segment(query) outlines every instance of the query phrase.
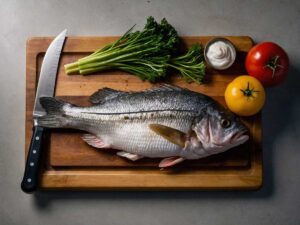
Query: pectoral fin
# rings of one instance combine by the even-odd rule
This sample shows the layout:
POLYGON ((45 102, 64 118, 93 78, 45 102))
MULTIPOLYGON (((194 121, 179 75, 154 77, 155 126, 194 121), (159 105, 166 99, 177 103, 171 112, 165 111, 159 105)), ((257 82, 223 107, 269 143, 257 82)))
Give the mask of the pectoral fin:
POLYGON ((162 168, 169 167, 179 163, 183 161, 184 159, 181 157, 168 157, 170 158, 166 158, 162 160, 159 164, 159 167, 162 168))
POLYGON ((170 127, 158 124, 151 124, 150 123, 149 128, 157 134, 161 136, 174 144, 178 145, 183 148, 185 147, 185 143, 187 138, 187 135, 181 131, 170 127))

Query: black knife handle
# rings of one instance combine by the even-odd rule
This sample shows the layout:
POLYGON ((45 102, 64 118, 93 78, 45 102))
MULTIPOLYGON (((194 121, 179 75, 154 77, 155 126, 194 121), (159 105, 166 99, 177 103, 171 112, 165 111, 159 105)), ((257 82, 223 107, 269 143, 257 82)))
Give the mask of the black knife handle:
POLYGON ((33 129, 33 133, 30 145, 29 151, 27 157, 23 179, 21 185, 22 190, 27 193, 30 193, 35 191, 36 190, 38 185, 39 169, 41 157, 44 128, 39 126, 34 126, 33 129))

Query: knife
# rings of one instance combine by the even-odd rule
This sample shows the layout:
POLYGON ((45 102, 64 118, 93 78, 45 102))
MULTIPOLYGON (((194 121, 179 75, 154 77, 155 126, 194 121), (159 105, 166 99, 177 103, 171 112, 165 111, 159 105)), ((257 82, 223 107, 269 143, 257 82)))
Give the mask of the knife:
POLYGON ((41 156, 43 139, 44 132, 44 128, 38 125, 38 118, 45 115, 46 113, 39 101, 40 97, 53 97, 54 93, 57 73, 59 62, 60 57, 63 46, 65 39, 67 30, 64 30, 52 41, 48 48, 44 57, 39 78, 36 94, 33 112, 33 131, 30 145, 27 157, 23 179, 21 183, 21 188, 24 192, 29 193, 33 192, 37 189, 38 183, 39 168, 41 156))

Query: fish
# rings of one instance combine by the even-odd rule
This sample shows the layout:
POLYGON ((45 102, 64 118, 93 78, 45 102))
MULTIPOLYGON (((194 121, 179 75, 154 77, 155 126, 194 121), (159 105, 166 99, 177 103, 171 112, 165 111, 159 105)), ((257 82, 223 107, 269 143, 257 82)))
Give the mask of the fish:
POLYGON ((47 114, 38 119, 38 125, 47 128, 71 128, 88 132, 81 137, 87 144, 100 149, 117 149, 117 155, 135 161, 145 157, 152 158, 162 158, 158 166, 162 168, 173 166, 185 160, 194 160, 217 154, 244 143, 249 139, 248 130, 239 118, 218 103, 209 96, 180 87, 167 84, 162 84, 149 89, 137 92, 127 92, 106 88, 100 89, 89 97, 92 106, 83 107, 72 104, 50 97, 41 97, 40 102, 47 114))

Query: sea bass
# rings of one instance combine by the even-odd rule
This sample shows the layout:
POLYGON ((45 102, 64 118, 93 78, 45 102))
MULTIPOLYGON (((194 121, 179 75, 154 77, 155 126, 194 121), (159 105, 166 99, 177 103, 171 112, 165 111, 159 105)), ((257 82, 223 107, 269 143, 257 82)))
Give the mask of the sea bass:
POLYGON ((139 92, 124 92, 107 88, 101 89, 92 95, 89 100, 94 104, 88 107, 81 107, 49 97, 40 97, 40 102, 48 114, 38 119, 38 125, 48 128, 71 128, 86 131, 82 138, 90 145, 96 148, 104 148, 121 150, 116 154, 134 161, 144 157, 157 158, 165 158, 160 162, 159 167, 165 167, 172 166, 184 160, 198 159, 223 152, 247 141, 249 137, 246 133, 247 129, 239 120, 239 119, 208 96, 178 87, 165 84, 151 89, 139 92))

